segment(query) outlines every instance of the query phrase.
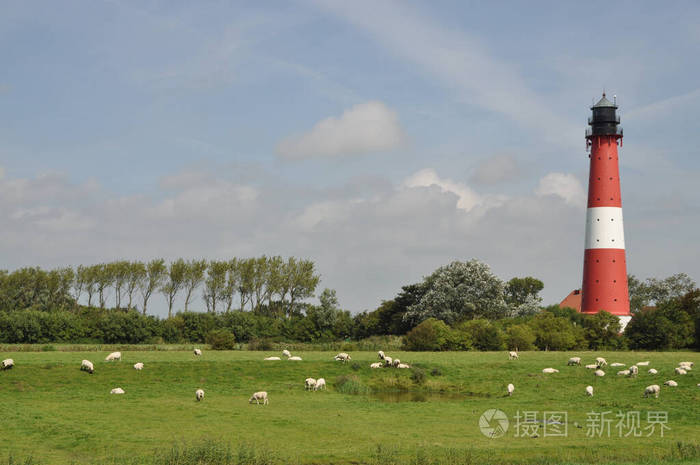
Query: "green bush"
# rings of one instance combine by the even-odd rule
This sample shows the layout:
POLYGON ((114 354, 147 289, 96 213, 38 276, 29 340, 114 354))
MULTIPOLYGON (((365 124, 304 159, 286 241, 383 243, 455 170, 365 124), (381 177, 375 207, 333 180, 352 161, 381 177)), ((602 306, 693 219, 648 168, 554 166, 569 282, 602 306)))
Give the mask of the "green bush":
POLYGON ((456 330, 467 334, 471 340, 474 347, 479 350, 486 351, 492 351, 503 350, 505 346, 504 337, 503 333, 500 328, 489 321, 485 319, 476 319, 460 323, 457 327, 456 330))
POLYGON ((404 350, 413 351, 437 351, 449 349, 449 342, 451 334, 451 329, 442 321, 433 318, 429 318, 421 323, 406 334, 404 338, 404 350))
POLYGON ((274 346, 273 342, 269 339, 265 338, 261 339, 253 338, 248 343, 247 349, 251 351, 266 351, 273 350, 274 346))
POLYGON ((506 341, 507 349, 511 350, 522 351, 532 350, 535 349, 535 344, 536 337, 532 330, 529 326, 522 324, 518 325, 513 325, 507 328, 505 337, 506 341))
POLYGON ((231 350, 235 349, 235 336, 231 331, 224 329, 210 331, 206 336, 206 343, 209 344, 212 350, 231 350))
POLYGON ((411 376, 412 381, 418 385, 421 385, 425 383, 426 377, 425 371, 420 368, 415 367, 410 371, 412 371, 411 376))

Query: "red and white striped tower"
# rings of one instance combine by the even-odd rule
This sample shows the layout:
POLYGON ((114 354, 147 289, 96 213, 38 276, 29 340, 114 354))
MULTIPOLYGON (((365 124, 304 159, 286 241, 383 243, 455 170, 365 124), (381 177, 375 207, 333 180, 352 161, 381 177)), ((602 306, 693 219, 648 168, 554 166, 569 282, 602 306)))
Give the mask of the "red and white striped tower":
POLYGON ((604 310, 620 317, 623 328, 631 318, 628 289, 619 170, 618 155, 618 143, 622 146, 623 130, 619 127, 620 119, 616 113, 617 107, 616 103, 608 101, 604 92, 602 98, 591 108, 592 114, 588 121, 590 128, 586 130, 587 147, 590 148, 590 165, 583 276, 581 312, 591 314, 604 310))

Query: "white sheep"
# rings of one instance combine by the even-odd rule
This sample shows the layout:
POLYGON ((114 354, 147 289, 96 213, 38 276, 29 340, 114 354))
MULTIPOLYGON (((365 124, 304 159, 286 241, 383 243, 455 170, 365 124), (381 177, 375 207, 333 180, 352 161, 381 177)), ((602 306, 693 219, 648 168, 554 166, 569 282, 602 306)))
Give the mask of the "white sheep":
POLYGON ((680 363, 679 364, 679 368, 685 369, 686 371, 690 371, 692 370, 692 366, 687 362, 682 362, 680 363))
POLYGON ((401 363, 400 359, 394 359, 392 363, 393 368, 394 367, 398 367, 401 363))
POLYGON ((519 356, 517 352, 515 351, 509 351, 509 360, 519 359, 519 356))
POLYGON ((133 367, 134 369, 139 371, 144 369, 144 364, 141 362, 139 362, 133 365, 133 367))
POLYGON ((337 361, 341 361, 344 363, 345 363, 350 360, 351 360, 351 358, 349 354, 343 352, 336 355, 334 358, 337 361))
POLYGON ((384 358, 384 362, 385 366, 392 366, 393 362, 393 361, 392 357, 387 356, 384 358))
POLYGON ((625 364, 617 362, 613 363, 611 363, 610 366, 613 367, 618 367, 625 366, 625 364))
POLYGON ((589 364, 584 366, 586 367, 584 368, 589 369, 597 369, 598 367, 598 365, 594 364, 589 364))
POLYGON ((585 389, 586 394, 589 396, 593 396, 593 387, 589 385, 585 389))
POLYGON ((8 370, 14 367, 14 360, 10 358, 3 360, 1 365, 0 366, 1 369, 4 370, 8 370))
POLYGON ((648 361, 642 361, 644 362, 639 362, 635 365, 640 366, 647 366, 651 363, 648 361))
POLYGON ((514 391, 514 385, 511 383, 507 385, 507 390, 508 396, 512 396, 512 395, 514 391))
POLYGON ((669 380, 665 382, 664 385, 671 387, 677 387, 678 385, 679 384, 675 381, 673 380, 669 380))
POLYGON ((685 369, 678 367, 674 370, 676 374, 682 375, 686 375, 687 373, 687 371, 685 369))
POLYGON ((88 373, 93 374, 94 372, 94 367, 93 363, 88 360, 82 360, 81 366, 80 369, 82 371, 87 371, 88 373))
POLYGON ((599 368, 607 365, 607 361, 602 357, 597 357, 596 360, 596 364, 597 364, 599 368))
POLYGON ((635 365, 631 365, 629 369, 630 372, 630 376, 637 376, 638 372, 638 367, 635 365))
POLYGON ((380 360, 384 360, 385 356, 385 354, 382 350, 378 351, 378 357, 380 360))
POLYGON ((410 367, 410 365, 404 363, 400 363, 400 364, 396 366, 396 368, 401 369, 409 369, 410 367))
POLYGON ((276 356, 272 356, 264 358, 265 361, 277 361, 281 360, 281 358, 276 356))
POLYGON ((660 386, 656 385, 651 385, 646 387, 644 393, 644 397, 646 398, 653 394, 656 398, 658 398, 660 390, 660 386))
POLYGON ((315 388, 317 380, 313 378, 307 378, 305 381, 305 390, 312 390, 315 388))
POLYGON ((694 366, 694 362, 688 361, 682 361, 684 362, 679 362, 679 365, 687 365, 692 367, 694 366))
POLYGON ((653 374, 654 375, 658 373, 658 371, 656 369, 652 368, 648 370, 649 375, 650 374, 653 374))
POLYGON ((559 370, 552 368, 546 368, 542 370, 542 373, 548 374, 555 373, 559 373, 559 370))
POLYGON ((326 382, 324 378, 320 378, 316 380, 316 383, 314 387, 314 391, 322 389, 326 390, 326 382))
POLYGON ((255 401, 257 405, 259 405, 261 400, 263 401, 263 405, 267 405, 269 403, 268 396, 267 392, 263 391, 259 391, 261 392, 256 392, 251 396, 249 400, 249 404, 255 401))
POLYGON ((594 373, 596 377, 601 377, 605 376, 605 372, 603 370, 599 369, 597 369, 594 373))
POLYGON ((124 394, 125 392, 122 388, 118 387, 113 389, 110 391, 110 394, 124 394))
POLYGON ((374 369, 379 368, 381 368, 385 365, 381 362, 375 362, 370 365, 370 368, 374 369))
POLYGON ((282 355, 286 357, 291 357, 291 352, 289 350, 285 349, 282 351, 282 355))
POLYGON ((195 393, 196 397, 196 400, 199 401, 203 400, 204 396, 204 391, 201 389, 197 389, 195 393))
POLYGON ((290 361, 300 361, 303 359, 299 356, 292 356, 287 359, 290 361))
POLYGON ((195 348, 193 352, 195 356, 201 356, 202 354, 202 350, 198 348, 195 348))
POLYGON ((579 357, 572 357, 568 360, 567 365, 567 366, 578 365, 580 366, 581 364, 581 358, 579 357))
POLYGON ((121 361, 122 354, 120 353, 122 352, 112 352, 114 353, 110 353, 105 359, 105 361, 112 361, 117 360, 121 361))
POLYGON ((622 370, 617 372, 617 375, 622 376, 626 376, 630 375, 630 370, 628 369, 624 370, 622 370))

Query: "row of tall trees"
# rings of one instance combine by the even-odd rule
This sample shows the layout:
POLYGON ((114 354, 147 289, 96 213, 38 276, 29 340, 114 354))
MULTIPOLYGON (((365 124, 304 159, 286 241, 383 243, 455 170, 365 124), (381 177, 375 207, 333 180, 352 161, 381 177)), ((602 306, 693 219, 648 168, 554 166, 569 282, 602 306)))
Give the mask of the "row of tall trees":
POLYGON ((168 316, 171 317, 176 300, 180 295, 184 300, 184 310, 188 312, 200 289, 204 305, 209 312, 228 311, 234 309, 260 311, 262 306, 277 309, 287 316, 291 316, 297 304, 313 295, 320 280, 312 261, 291 257, 286 260, 279 256, 269 257, 264 256, 255 258, 207 261, 178 259, 166 264, 165 259, 154 259, 148 262, 126 260, 90 265, 81 265, 76 268, 66 267, 47 271, 37 267, 20 269, 10 273, 0 270, 0 311, 32 308, 44 310, 75 309, 81 300, 89 307, 98 306, 103 309, 107 307, 111 298, 115 309, 135 309, 140 305, 142 313, 146 314, 149 302, 154 294, 161 293, 168 304, 168 316))

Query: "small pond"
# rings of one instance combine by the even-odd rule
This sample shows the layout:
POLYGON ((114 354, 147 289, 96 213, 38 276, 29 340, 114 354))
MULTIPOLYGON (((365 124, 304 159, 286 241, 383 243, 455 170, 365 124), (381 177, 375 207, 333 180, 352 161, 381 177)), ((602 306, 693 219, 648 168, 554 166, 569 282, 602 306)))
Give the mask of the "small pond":
POLYGON ((467 395, 456 393, 437 393, 409 391, 396 391, 394 392, 376 392, 369 395, 370 398, 377 399, 383 402, 393 403, 402 402, 435 402, 458 401, 466 399, 467 395))

